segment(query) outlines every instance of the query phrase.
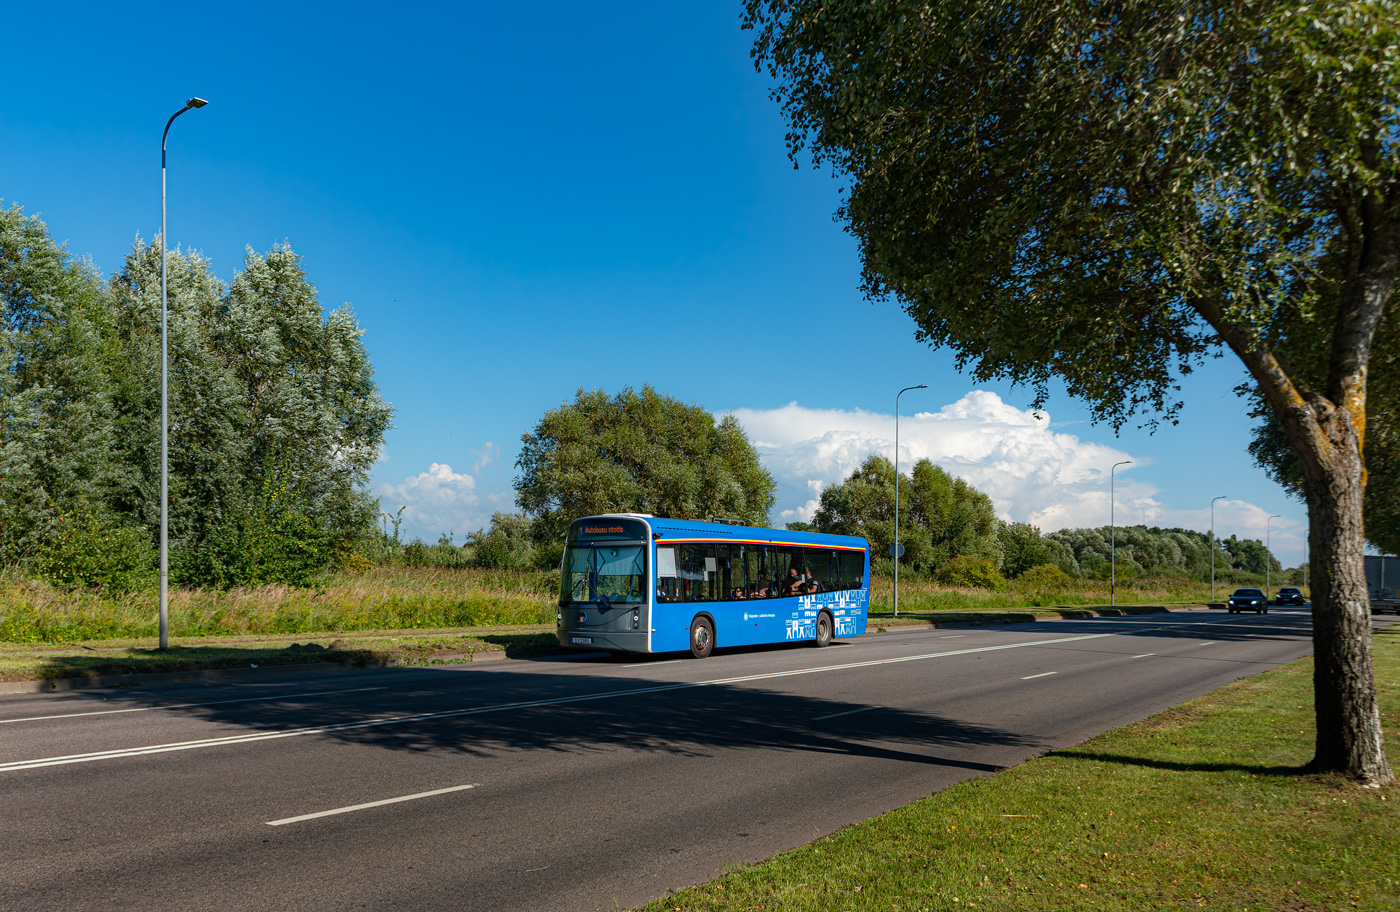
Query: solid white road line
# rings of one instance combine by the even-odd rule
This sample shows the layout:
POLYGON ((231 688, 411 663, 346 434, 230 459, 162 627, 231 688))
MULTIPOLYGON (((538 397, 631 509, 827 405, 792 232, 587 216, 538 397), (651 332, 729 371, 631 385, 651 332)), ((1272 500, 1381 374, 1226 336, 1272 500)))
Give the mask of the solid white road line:
POLYGON ((280 826, 397 803, 475 788, 476 784, 467 784, 371 802, 267 822, 268 826, 280 826))
POLYGON ((813 718, 812 721, 822 721, 883 708, 880 706, 873 705, 860 708, 822 716, 813 718))
POLYGON ((938 637, 941 639, 962 638, 967 635, 948 635, 938 637))
POLYGON ((1115 632, 1074 636, 1055 639, 980 647, 828 666, 823 666, 695 682, 678 683, 548 699, 397 716, 270 732, 252 733, 148 746, 0 763, 0 773, 45 767, 262 741, 474 715, 620 698, 712 686, 721 686, 813 674, 842 671, 973 654, 1087 641, 1120 635, 1115 632))
POLYGON ((301 697, 352 693, 388 689, 385 687, 368 687, 343 690, 268 695, 215 701, 159 705, 143 707, 115 709, 12 719, 0 719, 0 724, 53 720, 112 714, 118 714, 187 708, 235 703, 263 701, 272 702, 301 697))
POLYGON ((1021 680, 1030 680, 1043 677, 1057 674, 1057 672, 1052 671, 1029 676, 1022 677, 1021 680))

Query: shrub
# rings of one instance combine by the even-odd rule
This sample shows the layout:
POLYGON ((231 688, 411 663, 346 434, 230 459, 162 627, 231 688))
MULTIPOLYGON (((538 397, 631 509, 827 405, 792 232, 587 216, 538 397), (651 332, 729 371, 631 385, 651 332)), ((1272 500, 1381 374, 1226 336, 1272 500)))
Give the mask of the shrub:
POLYGON ((92 588, 115 592, 134 591, 148 588, 156 584, 158 552, 145 529, 124 523, 113 514, 103 511, 86 511, 60 516, 59 533, 49 540, 32 561, 32 569, 55 585, 73 588, 92 588))
POLYGON ((540 562, 546 559, 536 555, 532 544, 532 520, 523 514, 493 513, 490 530, 479 530, 469 537, 476 566, 489 569, 507 569, 520 570, 536 567, 547 569, 557 568, 562 552, 562 544, 554 555, 553 563, 546 565, 540 562))
POLYGON ((374 567, 374 562, 369 556, 362 552, 353 552, 346 557, 342 563, 342 569, 353 574, 362 574, 367 572, 374 567))
POLYGON ((937 574, 938 580, 945 585, 959 587, 984 589, 998 591, 1006 587, 1007 581, 996 569, 995 565, 988 559, 966 555, 958 555, 948 562, 937 574))
POLYGON ((416 537, 402 548, 402 561, 405 566, 412 567, 423 567, 429 565, 429 551, 427 543, 422 539, 416 537))
POLYGON ((1057 565, 1050 563, 1044 563, 1031 567, 1019 576, 1016 581, 1018 588, 1038 590, 1051 590, 1064 589, 1073 585, 1074 580, 1057 565))
POLYGON ((239 503, 214 527, 206 540, 182 545, 171 553, 172 581, 187 586, 227 589, 280 583, 304 587, 313 585, 320 574, 337 566, 347 553, 339 533, 308 514, 287 482, 270 467, 265 470, 261 490, 239 503))
POLYGON ((537 546, 534 552, 534 566, 536 570, 551 571, 559 571, 565 545, 559 543, 537 546))

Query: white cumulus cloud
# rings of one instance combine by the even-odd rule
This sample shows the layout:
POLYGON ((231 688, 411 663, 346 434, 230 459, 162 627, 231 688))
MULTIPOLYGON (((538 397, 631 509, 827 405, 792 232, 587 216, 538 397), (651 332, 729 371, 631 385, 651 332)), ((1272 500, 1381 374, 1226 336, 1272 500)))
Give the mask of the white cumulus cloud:
POLYGON ((472 467, 472 472, 479 475, 485 468, 499 458, 502 452, 501 448, 497 445, 490 441, 486 441, 481 451, 471 451, 478 456, 472 467))
POLYGON ((427 471, 404 479, 400 484, 380 484, 376 492, 380 496, 383 509, 392 514, 404 505, 402 534, 432 537, 450 530, 456 532, 459 542, 464 531, 473 531, 483 524, 478 517, 479 510, 476 482, 472 475, 454 472, 449 464, 432 463, 427 471))
MULTIPOLYGON (((1109 513, 1109 471, 1113 463, 1134 458, 1119 449, 1087 441, 1052 426, 1048 413, 1016 409, 991 392, 978 390, 940 409, 901 416, 899 426, 900 467, 906 474, 914 461, 925 458, 988 494, 1002 519, 1032 522, 1046 532, 1067 527, 1106 525, 1109 513)), ((869 412, 805 408, 794 402, 775 410, 739 409, 734 411, 779 486, 775 517, 786 521, 811 519, 823 486, 846 479, 872 452, 893 458, 895 430, 894 415, 869 412)), ((1117 522, 1159 524, 1169 520, 1151 485, 1132 479, 1121 466, 1116 475, 1117 522)), ((1147 460, 1133 459, 1141 467, 1147 460)))

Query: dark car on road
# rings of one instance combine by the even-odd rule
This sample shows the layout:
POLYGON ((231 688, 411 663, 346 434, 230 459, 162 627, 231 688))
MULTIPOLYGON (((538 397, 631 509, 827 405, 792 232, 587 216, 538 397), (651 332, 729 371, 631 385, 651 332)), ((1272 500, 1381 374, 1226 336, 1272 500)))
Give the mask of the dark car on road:
POLYGON ((1296 605, 1300 606, 1306 603, 1304 596, 1298 588, 1290 587, 1283 587, 1278 592, 1274 602, 1277 605, 1296 605))
POLYGON ((1227 603, 1228 613, 1241 613, 1247 610, 1252 610, 1258 613, 1267 613, 1268 609, 1267 597, 1261 590, 1254 588, 1241 588, 1236 590, 1227 603))

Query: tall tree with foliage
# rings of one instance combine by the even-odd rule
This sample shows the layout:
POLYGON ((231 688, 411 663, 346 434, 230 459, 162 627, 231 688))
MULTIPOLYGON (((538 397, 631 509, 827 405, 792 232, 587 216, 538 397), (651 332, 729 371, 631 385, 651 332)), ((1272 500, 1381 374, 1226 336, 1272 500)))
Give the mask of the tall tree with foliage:
POLYGON ((1035 525, 1028 523, 999 522, 997 536, 1002 555, 1001 573, 1008 578, 1016 578, 1036 566, 1051 564, 1070 574, 1077 573, 1078 567, 1071 551, 1062 544, 1044 536, 1035 525))
MULTIPOLYGON (((901 565, 926 574, 944 567, 955 557, 982 558, 996 568, 1002 564, 999 521, 990 498, 963 480, 955 477, 923 458, 901 479, 899 495, 900 541, 906 549, 901 565)), ((890 459, 872 454, 847 480, 824 488, 813 521, 819 531, 864 537, 871 542, 873 554, 889 554, 894 538, 895 495, 895 469, 890 459)))
POLYGON ((1238 357, 1301 460, 1313 531, 1316 769, 1343 771, 1367 783, 1389 782, 1370 648, 1370 620, 1363 568, 1364 443, 1373 345, 1400 267, 1400 36, 1394 0, 1192 0, 1167 7, 1150 0, 1080 0, 1065 4, 980 0, 932 4, 885 0, 747 0, 745 27, 756 30, 755 59, 775 77, 794 155, 806 148, 849 181, 840 213, 860 243, 867 294, 899 299, 929 344, 950 347, 979 380, 1002 378, 1034 385, 1043 401, 1053 375, 1115 426, 1143 411, 1171 419, 1180 407, 1175 376, 1223 345, 1238 357), (1327 353, 1316 376, 1297 370, 1282 353, 1304 331, 1327 353))
MULTIPOLYGON (((225 288, 199 254, 172 251, 168 260, 171 355, 170 386, 171 438, 170 448, 172 564, 177 578, 187 583, 224 585, 303 580, 313 571, 335 563, 361 537, 373 533, 378 510, 365 485, 393 411, 379 396, 360 329, 348 306, 325 314, 294 250, 280 244, 264 256, 249 249, 242 269, 225 288)), ((122 509, 158 523, 158 415, 160 247, 138 242, 112 283, 115 345, 110 367, 119 387, 118 412, 128 471, 122 509)))
POLYGON ((106 502, 117 483, 121 468, 111 453, 115 434, 108 375, 102 365, 106 323, 105 288, 90 264, 75 260, 52 238, 43 222, 14 205, 0 211, 0 565, 24 561, 51 566, 66 551, 93 551, 105 539, 128 543, 122 554, 105 551, 103 574, 135 572, 146 555, 131 534, 134 521, 115 515, 106 502))
POLYGON ((737 420, 730 415, 718 420, 701 406, 685 404, 646 385, 638 392, 629 387, 612 397, 602 390, 579 390, 576 399, 546 413, 532 430, 522 436, 522 450, 516 464, 522 474, 514 481, 518 507, 533 519, 532 532, 541 543, 559 541, 572 518, 610 512, 638 512, 681 519, 731 518, 753 526, 766 526, 776 486, 737 420))
MULTIPOLYGON (((339 559, 362 536, 373 535, 377 506, 365 486, 393 410, 379 397, 359 328, 348 307, 324 314, 293 250, 279 245, 264 256, 249 251, 242 269, 226 287, 197 252, 171 251, 169 266, 172 564, 182 582, 225 585, 299 580, 339 559)), ((44 223, 15 206, 0 210, 0 565, 20 562, 61 583, 137 587, 152 577, 159 512, 160 247, 138 242, 110 284, 52 240, 44 223)))

